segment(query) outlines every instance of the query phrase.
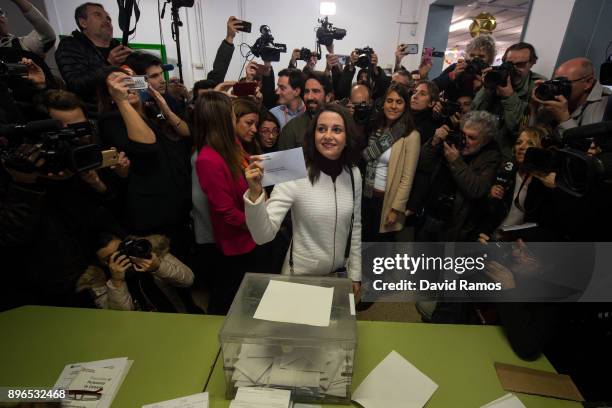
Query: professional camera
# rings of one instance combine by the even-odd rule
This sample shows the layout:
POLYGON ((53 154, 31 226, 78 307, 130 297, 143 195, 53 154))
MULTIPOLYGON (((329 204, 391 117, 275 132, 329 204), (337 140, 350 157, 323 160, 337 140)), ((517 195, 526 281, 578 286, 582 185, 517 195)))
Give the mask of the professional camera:
POLYGON ((373 49, 367 46, 362 49, 355 49, 355 51, 358 55, 358 61, 354 64, 358 67, 366 69, 369 68, 372 63, 372 55, 375 51, 373 49))
POLYGON ((460 132, 453 131, 449 132, 445 140, 447 144, 452 145, 453 145, 459 150, 463 149, 466 145, 466 141, 465 136, 460 132))
POLYGON ((365 102, 361 102, 361 103, 354 105, 354 111, 353 118, 355 122, 359 124, 363 124, 367 122, 370 118, 372 112, 372 108, 369 104, 365 102))
POLYGON ((498 172, 495 180, 494 184, 499 185, 507 190, 511 183, 512 179, 515 175, 515 171, 516 165, 512 160, 505 162, 498 172))
POLYGON ((475 76, 481 75, 482 71, 483 70, 489 66, 486 62, 479 58, 473 58, 473 59, 469 61, 464 71, 464 73, 468 75, 475 76))
POLYGON ((309 49, 302 47, 300 51, 300 54, 298 60, 307 61, 309 61, 312 56, 312 52, 309 49))
POLYGON ((516 69, 513 63, 507 61, 500 64, 502 65, 492 67, 492 70, 487 73, 484 78, 484 86, 489 89, 494 89, 498 86, 506 86, 508 77, 510 77, 512 84, 516 84, 519 80, 520 73, 516 69))
POLYGON ((333 27, 333 24, 329 22, 327 15, 324 19, 318 19, 318 22, 321 23, 321 26, 317 28, 316 34, 318 43, 325 46, 331 46, 334 40, 342 40, 346 36, 347 32, 345 29, 337 28, 333 27))
POLYGON ((194 0, 171 0, 172 6, 174 8, 189 7, 193 7, 194 4, 194 0))
POLYGON ((70 125, 66 128, 62 128, 60 122, 55 120, 33 121, 25 125, 5 125, 0 127, 0 155, 8 167, 26 173, 57 173, 67 169, 75 174, 97 168, 102 165, 102 146, 93 143, 93 129, 89 121, 70 125), (35 150, 38 155, 37 163, 44 158, 44 163, 38 166, 30 159, 35 150), (30 146, 34 149, 24 149, 24 146, 30 146))
POLYGON ((563 146, 559 148, 544 149, 532 148, 527 149, 523 165, 527 171, 544 173, 557 172, 555 181, 558 188, 576 197, 581 197, 587 194, 593 186, 601 182, 609 183, 612 179, 612 121, 608 121, 574 128, 565 131, 563 135, 563 146), (603 151, 596 156, 587 155, 587 151, 592 142, 603 151))
POLYGON ((24 78, 28 76, 28 70, 27 66, 19 63, 7 63, 1 60, 0 61, 0 77, 19 77, 24 78))
POLYGON ((118 250, 120 254, 125 255, 129 257, 133 257, 145 259, 151 259, 152 247, 151 242, 146 239, 138 239, 126 238, 119 244, 118 250))
POLYGON ((441 112, 434 112, 434 119, 451 127, 455 126, 450 119, 454 115, 461 112, 461 105, 457 102, 447 100, 441 102, 442 108, 441 112))
POLYGON ((535 89, 535 96, 539 99, 544 101, 551 100, 555 100, 555 96, 562 95, 569 100, 570 98, 572 88, 571 85, 571 81, 564 77, 560 77, 555 79, 549 80, 542 83, 535 89))
POLYGON ((266 25, 261 25, 260 30, 261 36, 256 40, 255 44, 251 47, 251 51, 255 57, 261 57, 265 61, 279 61, 281 52, 285 53, 287 50, 285 44, 274 43, 274 38, 271 33, 270 27, 266 25))

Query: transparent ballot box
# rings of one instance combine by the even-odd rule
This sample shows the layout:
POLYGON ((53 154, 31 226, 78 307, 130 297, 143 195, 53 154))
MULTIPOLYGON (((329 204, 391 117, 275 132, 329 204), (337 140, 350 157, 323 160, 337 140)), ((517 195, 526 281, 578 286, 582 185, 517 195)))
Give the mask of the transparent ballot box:
POLYGON ((243 386, 273 387, 292 391, 292 400, 296 402, 315 403, 349 404, 356 343, 356 319, 352 298, 352 284, 349 279, 343 278, 257 274, 248 273, 243 280, 219 334, 226 385, 226 399, 234 398, 237 388, 243 386), (271 280, 323 287, 333 289, 329 326, 320 326, 264 320, 253 318, 271 280))

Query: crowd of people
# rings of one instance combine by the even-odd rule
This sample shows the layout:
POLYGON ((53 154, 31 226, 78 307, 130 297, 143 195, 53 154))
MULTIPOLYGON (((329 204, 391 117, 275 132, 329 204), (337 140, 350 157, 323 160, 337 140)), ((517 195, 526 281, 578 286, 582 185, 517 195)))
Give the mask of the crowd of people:
MULTIPOLYGON (((394 72, 390 76, 379 65, 375 50, 367 54, 365 68, 357 49, 343 65, 328 45, 324 69, 317 70, 319 55, 314 54, 298 69, 299 49, 294 50, 290 64, 275 76, 272 61, 249 61, 240 82, 225 81, 241 20, 230 17, 211 72, 189 90, 175 78, 165 81, 166 67, 156 56, 124 46, 113 39, 112 19, 100 4, 86 2, 75 10, 76 31, 60 40, 54 56, 61 76, 55 77, 43 60, 56 41, 52 27, 27 0, 13 0, 35 28, 32 34, 19 38, 10 34, 7 15, 0 14, 0 61, 22 67, 17 76, 0 76, 0 149, 3 153, 0 174, 0 245, 4 270, 0 308, 37 304, 151 311, 202 312, 191 297, 190 286, 205 288, 210 295, 206 313, 226 314, 245 272, 343 276, 351 279, 358 299, 362 279, 361 242, 419 241, 424 242, 503 240, 499 228, 533 222, 539 226, 529 239, 554 242, 606 241, 611 193, 604 179, 592 179, 585 194, 572 195, 558 185, 557 168, 536 169, 526 161, 528 148, 551 149, 564 146, 564 133, 573 128, 612 120, 611 92, 597 81, 591 60, 581 57, 560 63, 553 78, 566 84, 566 92, 541 100, 537 90, 547 79, 531 70, 538 58, 533 45, 521 42, 508 47, 503 54, 506 77, 492 64, 498 51, 493 36, 480 34, 467 45, 464 58, 430 79, 431 63, 423 63, 411 71, 403 67, 404 47, 397 46, 394 72), (302 146, 309 177, 264 188, 262 154, 302 146), (74 161, 48 147, 75 152, 75 146, 100 145, 112 159, 109 164, 76 171, 74 161), (56 118, 62 129, 22 131, 18 125, 56 118), (255 82, 253 93, 237 97, 233 89, 241 82, 255 82), (147 89, 134 89, 133 75, 147 77, 147 89)), ((593 323, 577 309, 563 310, 563 324, 588 332, 595 345, 610 339, 610 321, 593 323)), ((459 323, 473 322, 474 308, 451 314, 443 303, 426 320, 459 323)), ((516 347, 518 354, 537 355, 551 337, 551 333, 540 334, 516 347)), ((596 137, 584 145, 585 157, 602 158, 609 153, 596 137)), ((543 315, 528 309, 519 311, 533 318, 543 315)), ((498 316, 517 316, 517 311, 502 310, 498 316)))

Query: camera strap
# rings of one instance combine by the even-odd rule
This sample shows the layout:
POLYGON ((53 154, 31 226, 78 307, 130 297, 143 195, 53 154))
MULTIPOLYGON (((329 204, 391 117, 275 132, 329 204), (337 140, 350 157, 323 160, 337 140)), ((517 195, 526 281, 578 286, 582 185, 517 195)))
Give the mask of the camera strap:
POLYGON ((133 34, 136 30, 136 26, 139 20, 140 16, 140 10, 138 5, 135 0, 117 0, 119 11, 118 24, 123 33, 123 37, 122 44, 127 47, 128 41, 128 37, 133 34), (130 31, 130 24, 132 15, 132 11, 135 17, 135 21, 134 28, 130 31))
MULTIPOLYGON (((343 267, 346 268, 350 254, 350 248, 351 244, 354 219, 355 199, 356 201, 355 192, 355 184, 353 170, 351 167, 348 172, 349 172, 351 183, 353 202, 349 231, 345 248, 344 257, 344 262, 343 267)), ((293 237, 290 244, 289 265, 292 276, 294 274, 293 249, 293 237)), ((333 264, 334 259, 331 263, 333 264)))

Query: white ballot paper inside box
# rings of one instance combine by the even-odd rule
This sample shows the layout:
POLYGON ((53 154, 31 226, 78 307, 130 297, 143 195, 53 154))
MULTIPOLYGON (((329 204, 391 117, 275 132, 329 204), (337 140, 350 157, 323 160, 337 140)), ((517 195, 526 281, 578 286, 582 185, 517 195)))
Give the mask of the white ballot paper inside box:
POLYGON ((156 403, 144 405, 143 404, 142 408, 209 408, 209 403, 208 392, 204 392, 174 399, 156 403))
POLYGON ((365 408, 422 408, 431 397, 439 386, 420 371, 397 352, 393 351, 371 371, 358 387, 352 396, 352 400, 359 403, 365 408))
POLYGON ((264 187, 284 182, 300 179, 307 177, 307 172, 302 147, 293 149, 263 154, 260 156, 262 159, 261 163, 264 169, 262 184, 264 187))
POLYGON ((329 288, 311 285, 274 280, 270 280, 262 298, 253 317, 257 319, 279 322, 302 324, 315 326, 326 327, 330 325, 330 319, 334 289, 333 286, 329 288))

